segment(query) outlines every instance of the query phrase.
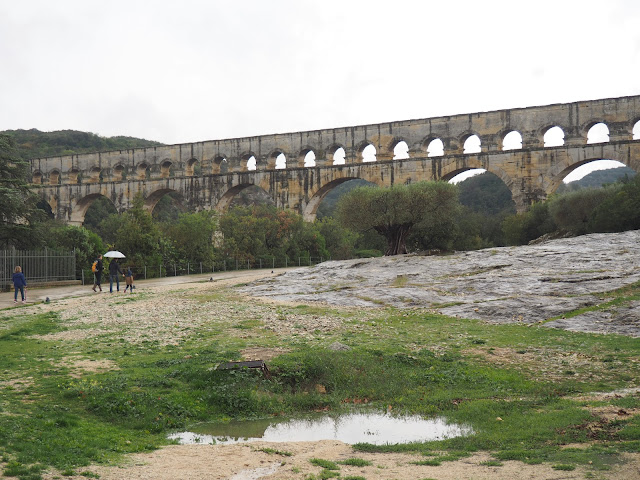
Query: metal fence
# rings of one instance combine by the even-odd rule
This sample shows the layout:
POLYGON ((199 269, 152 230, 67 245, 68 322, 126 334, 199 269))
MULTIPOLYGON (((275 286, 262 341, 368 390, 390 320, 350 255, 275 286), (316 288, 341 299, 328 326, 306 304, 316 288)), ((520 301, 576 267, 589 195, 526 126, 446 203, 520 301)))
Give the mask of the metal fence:
POLYGON ((38 283, 76 279, 76 260, 74 252, 67 252, 51 250, 46 249, 40 251, 4 250, 0 250, 0 289, 6 289, 13 285, 12 278, 15 266, 20 265, 28 283, 38 283))
MULTIPOLYGON (((213 263, 193 262, 187 262, 153 265, 131 265, 135 279, 143 279, 219 272, 226 271, 305 266, 312 266, 330 260, 330 258, 316 257, 298 257, 294 259, 286 257, 275 257, 269 256, 250 260, 234 258, 226 258, 213 263)), ((94 277, 90 269, 83 269, 81 279, 83 284, 92 283, 94 277)), ((119 261, 121 270, 129 266, 125 258, 119 261)), ((105 268, 104 277, 108 279, 108 272, 105 268)))

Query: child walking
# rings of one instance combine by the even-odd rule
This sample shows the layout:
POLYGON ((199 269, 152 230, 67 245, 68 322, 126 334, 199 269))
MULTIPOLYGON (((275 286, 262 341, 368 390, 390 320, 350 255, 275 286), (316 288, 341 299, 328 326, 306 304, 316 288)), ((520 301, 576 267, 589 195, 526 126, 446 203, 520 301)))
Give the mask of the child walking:
POLYGON ((124 291, 124 293, 126 293, 128 288, 131 294, 133 290, 133 274, 130 266, 128 266, 125 275, 125 279, 126 285, 124 291))
POLYGON ((17 303, 17 299, 18 291, 20 291, 22 303, 26 302, 25 294, 25 290, 27 286, 26 278, 25 277, 20 266, 16 266, 12 278, 15 290, 14 297, 14 303, 17 303))

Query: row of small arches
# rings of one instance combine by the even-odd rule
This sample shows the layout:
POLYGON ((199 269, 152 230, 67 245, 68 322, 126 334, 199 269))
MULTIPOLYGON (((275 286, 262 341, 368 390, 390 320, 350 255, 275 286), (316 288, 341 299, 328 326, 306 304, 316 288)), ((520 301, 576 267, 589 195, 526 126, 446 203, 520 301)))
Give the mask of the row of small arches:
MULTIPOLYGON (((605 143, 609 141, 609 130, 606 124, 601 122, 592 126, 587 133, 587 144, 605 143)), ((564 145, 564 130, 558 126, 553 126, 546 131, 543 138, 545 148, 560 146, 564 145)), ((505 151, 522 149, 522 134, 514 130, 507 133, 502 140, 502 150, 505 151)), ((466 138, 463 147, 463 154, 479 153, 481 149, 481 141, 478 135, 473 134, 466 138)), ((426 149, 428 157, 444 156, 444 143, 439 137, 429 142, 426 149)), ((399 141, 394 148, 394 160, 410 158, 409 147, 405 141, 399 141)), ((376 162, 376 147, 369 143, 362 151, 362 162, 376 162)), ((344 164, 345 153, 343 148, 339 148, 333 156, 334 165, 344 164)), ((315 152, 311 151, 306 154, 304 161, 304 167, 310 167, 315 166, 315 152)), ((285 169, 287 164, 285 155, 281 153, 276 157, 275 169, 285 169)), ((640 140, 640 120, 635 125, 633 131, 633 140, 640 140)), ((252 155, 247 162, 247 170, 256 170, 256 159, 252 155)))
MULTIPOLYGON (((128 172, 122 164, 115 165, 111 173, 110 181, 121 181, 127 179, 144 180, 152 177, 152 167, 157 169, 157 178, 166 178, 172 175, 173 163, 167 160, 158 167, 142 162, 128 172)), ((103 180, 101 169, 94 167, 85 173, 75 169, 68 171, 65 183, 69 184, 84 183, 97 183, 103 180)), ((591 127, 587 133, 587 144, 609 142, 609 129, 605 123, 597 123, 591 127)), ((546 131, 543 138, 545 148, 564 145, 564 130, 558 126, 553 126, 546 131)), ((502 139, 502 150, 506 151, 522 149, 522 136, 519 131, 514 130, 507 133, 502 139)), ((445 154, 445 144, 439 137, 429 141, 426 147, 427 157, 439 157, 445 154)), ((479 135, 473 134, 465 138, 463 146, 463 154, 479 153, 481 149, 481 141, 479 135)), ((288 163, 285 154, 281 152, 276 152, 269 157, 267 169, 287 169, 288 163)), ((393 160, 410 159, 409 147, 404 139, 395 144, 393 151, 393 160)), ((375 146, 369 143, 360 152, 361 161, 365 163, 377 161, 377 152, 375 146)), ((330 164, 335 165, 345 164, 346 153, 344 147, 337 147, 329 156, 330 164)), ((184 176, 201 175, 200 164, 197 159, 191 159, 184 165, 184 176)), ((225 157, 217 157, 214 161, 215 166, 212 173, 228 173, 230 164, 225 157)), ((247 155, 242 160, 241 170, 257 171, 257 161, 254 155, 247 155)), ((305 167, 316 167, 316 156, 313 150, 307 150, 299 163, 305 167)), ((60 184, 62 179, 59 171, 54 170, 49 173, 48 184, 60 184)), ((32 183, 42 184, 43 176, 41 172, 35 171, 32 176, 32 183)), ((632 134, 634 140, 640 139, 640 120, 634 126, 632 134)))

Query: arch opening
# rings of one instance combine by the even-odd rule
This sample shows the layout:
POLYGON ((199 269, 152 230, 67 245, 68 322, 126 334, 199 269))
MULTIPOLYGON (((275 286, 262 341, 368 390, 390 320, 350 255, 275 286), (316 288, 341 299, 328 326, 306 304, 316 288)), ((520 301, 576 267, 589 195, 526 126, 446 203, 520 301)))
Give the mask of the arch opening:
POLYGON ((517 150, 522 149, 522 136, 519 132, 514 130, 508 133, 504 136, 502 142, 503 142, 502 151, 513 150, 517 150))
POLYGON ((316 156, 313 150, 309 150, 304 157, 303 164, 304 167, 315 167, 316 165, 316 156))
POLYGON ((140 180, 144 180, 149 178, 150 174, 150 167, 147 163, 143 162, 137 166, 137 178, 140 180))
POLYGON ((108 198, 99 194, 93 194, 84 198, 77 204, 76 208, 79 208, 83 226, 91 230, 101 234, 100 223, 111 215, 117 214, 118 212, 113 202, 108 198))
POLYGON ((609 130, 606 124, 601 122, 595 124, 588 130, 587 137, 587 144, 600 143, 604 143, 609 142, 609 130))
POLYGON ((632 136, 633 140, 640 140, 640 120, 638 120, 634 125, 633 129, 632 130, 632 136))
POLYGON ((465 170, 456 174, 447 181, 453 184, 458 184, 470 178, 487 172, 485 169, 477 168, 471 168, 466 170, 465 170))
POLYGON ((481 153, 481 141, 478 135, 473 134, 466 138, 467 139, 464 141, 463 152, 465 154, 481 153))
POLYGON ((218 212, 224 212, 230 208, 238 206, 245 206, 263 204, 268 204, 275 205, 275 203, 269 194, 262 188, 253 184, 241 184, 233 187, 226 191, 222 196, 215 208, 218 212))
POLYGON ((48 219, 54 219, 55 215, 51 206, 48 201, 47 201, 43 198, 41 198, 36 205, 36 208, 44 212, 44 213, 48 219))
POLYGON ((229 169, 229 164, 225 156, 216 156, 213 161, 212 168, 212 174, 224 174, 228 173, 229 169))
POLYGON ((185 175, 188 176, 197 176, 201 175, 201 167, 200 163, 197 159, 193 158, 189 160, 188 159, 185 170, 185 175))
POLYGON ((92 167, 89 172, 88 181, 90 183, 99 183, 101 180, 102 170, 98 167, 92 167))
POLYGON ((119 181, 126 180, 126 173, 125 169, 123 165, 119 164, 114 167, 112 172, 114 181, 119 181))
POLYGON ((607 159, 594 159, 583 162, 574 165, 565 170, 565 175, 562 181, 562 185, 558 189, 559 192, 584 188, 595 188, 600 187, 606 184, 614 183, 626 175, 630 177, 635 175, 635 171, 619 161, 607 159))
POLYGON ((173 173, 171 170, 172 162, 168 160, 166 160, 161 164, 160 169, 161 178, 169 178, 173 173))
POLYGON ((430 141, 427 147, 427 157, 438 157, 444 155, 444 143, 439 137, 430 141))
POLYGON ((375 186, 374 183, 358 178, 349 177, 334 180, 321 188, 312 198, 307 206, 305 213, 305 221, 314 218, 321 219, 327 217, 334 217, 338 202, 343 195, 358 187, 365 186, 375 186))
POLYGON ((151 214, 154 219, 159 222, 166 223, 174 222, 178 219, 179 215, 188 211, 187 207, 184 203, 184 199, 182 195, 173 190, 166 189, 157 191, 150 195, 145 202, 151 210, 151 214))
POLYGON ((544 147, 555 147, 564 145, 564 132, 560 126, 554 126, 546 130, 543 137, 544 147))
POLYGON ((404 141, 399 141, 394 148, 394 155, 393 160, 397 160, 406 159, 410 158, 409 152, 409 148, 406 142, 404 141))
POLYGON ((334 151, 333 156, 333 165, 344 165, 346 162, 346 153, 344 148, 343 147, 339 147, 334 151))
POLYGON ((280 154, 276 156, 275 161, 275 169, 286 169, 287 167, 287 163, 286 156, 282 153, 278 153, 280 154))
POLYGON ((61 176, 59 171, 58 170, 54 170, 50 172, 49 177, 49 184, 52 185, 56 185, 60 184, 60 178, 61 176))
POLYGON ((361 153, 362 157, 362 162, 365 163, 372 162, 376 162, 377 160, 376 154, 377 152, 375 146, 371 144, 368 144, 368 145, 364 147, 361 153))
POLYGON ((246 170, 251 171, 255 171, 257 168, 257 162, 255 156, 251 155, 246 161, 246 170))

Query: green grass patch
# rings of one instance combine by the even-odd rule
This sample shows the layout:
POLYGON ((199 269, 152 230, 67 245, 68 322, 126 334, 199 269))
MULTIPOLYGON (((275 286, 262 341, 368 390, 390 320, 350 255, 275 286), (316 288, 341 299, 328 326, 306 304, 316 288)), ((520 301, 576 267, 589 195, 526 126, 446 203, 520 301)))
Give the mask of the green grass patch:
POLYGON ((313 465, 318 466, 326 470, 336 470, 334 471, 340 470, 340 468, 337 463, 328 460, 316 458, 313 458, 308 461, 313 465))
POLYGON ((357 458, 350 458, 345 460, 337 462, 342 465, 356 466, 358 467, 371 466, 372 462, 363 459, 357 458))
POLYGON ((265 447, 266 448, 261 448, 257 450, 268 454, 274 454, 289 457, 293 455, 291 452, 265 447))

